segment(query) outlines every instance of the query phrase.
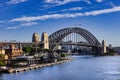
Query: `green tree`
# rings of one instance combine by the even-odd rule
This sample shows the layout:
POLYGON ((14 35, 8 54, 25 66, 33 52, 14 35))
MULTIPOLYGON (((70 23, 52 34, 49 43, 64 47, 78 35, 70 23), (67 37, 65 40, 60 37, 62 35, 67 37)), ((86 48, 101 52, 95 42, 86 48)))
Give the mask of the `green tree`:
POLYGON ((1 53, 0 54, 0 59, 4 59, 4 57, 5 55, 1 53))
POLYGON ((37 48, 38 53, 39 52, 42 52, 42 49, 41 48, 37 48))
POLYGON ((5 61, 3 61, 5 55, 0 53, 0 66, 5 66, 5 64, 6 66, 5 61))
POLYGON ((62 53, 61 56, 62 57, 66 57, 66 54, 62 53))
POLYGON ((49 49, 43 49, 43 52, 49 52, 49 49))
POLYGON ((23 51, 26 53, 31 53, 32 51, 32 47, 30 46, 26 46, 28 47, 23 47, 23 51))
POLYGON ((6 65, 5 61, 0 60, 0 66, 5 66, 6 65))

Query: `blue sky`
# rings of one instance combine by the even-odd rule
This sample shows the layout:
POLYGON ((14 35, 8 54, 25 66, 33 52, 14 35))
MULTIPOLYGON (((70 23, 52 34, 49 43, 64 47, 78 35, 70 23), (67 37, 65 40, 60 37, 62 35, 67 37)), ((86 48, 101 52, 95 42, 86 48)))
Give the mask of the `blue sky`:
POLYGON ((75 27, 75 23, 77 27, 79 27, 84 28, 91 32, 100 42, 103 40, 104 40, 108 43, 106 44, 111 44, 114 46, 120 46, 120 36, 119 38, 120 30, 119 32, 120 28, 120 0, 0 0, 0 41, 4 41, 5 40, 10 41, 8 40, 27 41, 31 41, 32 34, 35 32, 39 33, 41 35, 42 32, 46 32, 49 34, 63 28, 68 27, 75 27), (80 23, 81 25, 81 26, 79 25, 80 23))

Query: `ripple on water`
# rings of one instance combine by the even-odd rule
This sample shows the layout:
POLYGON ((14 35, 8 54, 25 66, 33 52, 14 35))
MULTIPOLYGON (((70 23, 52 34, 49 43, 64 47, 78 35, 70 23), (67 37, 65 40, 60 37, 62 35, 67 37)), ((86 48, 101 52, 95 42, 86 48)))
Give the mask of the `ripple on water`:
POLYGON ((109 71, 105 73, 108 75, 120 75, 120 71, 109 71))
POLYGON ((10 74, 4 74, 0 75, 0 80, 120 80, 120 56, 106 57, 101 57, 85 56, 77 56, 73 57, 76 58, 76 59, 68 63, 65 63, 53 66, 46 67, 38 69, 27 71, 15 74, 16 73, 10 74))

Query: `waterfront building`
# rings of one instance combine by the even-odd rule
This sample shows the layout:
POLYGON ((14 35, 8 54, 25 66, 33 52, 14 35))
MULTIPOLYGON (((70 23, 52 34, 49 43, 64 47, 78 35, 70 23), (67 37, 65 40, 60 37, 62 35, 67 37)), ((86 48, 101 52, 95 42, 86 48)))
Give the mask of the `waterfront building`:
POLYGON ((5 50, 2 48, 0 48, 0 54, 5 54, 5 50))
POLYGON ((0 43, 0 54, 4 55, 0 58, 4 59, 8 59, 8 55, 5 54, 5 49, 3 47, 2 43, 0 43))
POLYGON ((23 53, 22 48, 20 43, 18 48, 14 46, 16 45, 12 44, 11 44, 9 48, 10 49, 5 49, 5 54, 8 55, 9 60, 10 59, 14 59, 19 56, 23 55, 23 53))
POLYGON ((4 51, 3 46, 1 42, 0 45, 0 54, 5 54, 5 49, 4 51))
POLYGON ((0 49, 0 54, 3 54, 2 60, 3 59, 7 60, 8 59, 8 55, 5 54, 5 50, 4 49, 0 49))

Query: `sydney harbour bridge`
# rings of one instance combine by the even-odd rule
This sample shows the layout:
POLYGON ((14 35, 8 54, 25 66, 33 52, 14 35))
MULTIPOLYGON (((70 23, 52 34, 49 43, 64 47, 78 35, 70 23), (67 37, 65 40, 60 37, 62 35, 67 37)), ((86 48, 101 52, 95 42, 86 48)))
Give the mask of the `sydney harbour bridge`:
MULTIPOLYGON (((44 37, 42 34, 42 38, 41 41, 25 42, 20 42, 22 46, 32 45, 36 45, 38 46, 42 45, 43 48, 49 48, 54 50, 57 49, 62 49, 66 47, 69 49, 72 49, 72 47, 75 48, 75 47, 77 48, 81 46, 84 47, 90 48, 92 52, 93 52, 99 55, 100 54, 104 53, 104 51, 106 46, 103 42, 103 45, 98 41, 94 35, 87 30, 82 28, 76 27, 69 27, 71 28, 67 28, 61 29, 55 32, 50 35, 47 36, 45 33, 44 37), (43 47, 46 46, 48 47, 43 47)), ((2 41, 3 45, 8 46, 10 44, 16 44, 16 45, 20 43, 18 42, 3 42, 2 41)))
POLYGON ((64 28, 66 29, 62 29, 55 32, 49 36, 49 39, 50 45, 54 45, 59 44, 64 45, 62 44, 74 45, 89 46, 101 46, 100 42, 95 38, 93 34, 92 34, 88 31, 84 29, 80 28, 64 28), (72 42, 69 42, 70 41, 72 42))
POLYGON ((89 48, 93 49, 92 50, 92 52, 100 54, 101 52, 102 54, 102 46, 100 42, 96 39, 94 35, 87 30, 83 29, 83 28, 74 27, 72 28, 65 28, 57 31, 53 33, 49 36, 49 44, 52 48, 53 45, 54 49, 56 45, 56 48, 61 45, 70 45, 68 46, 73 45, 74 49, 76 47, 83 46, 89 48))

